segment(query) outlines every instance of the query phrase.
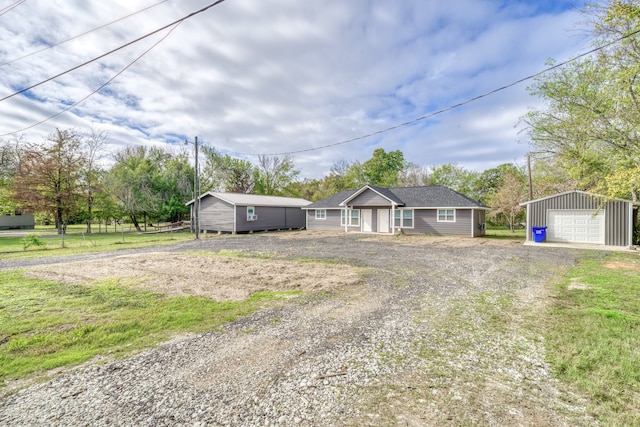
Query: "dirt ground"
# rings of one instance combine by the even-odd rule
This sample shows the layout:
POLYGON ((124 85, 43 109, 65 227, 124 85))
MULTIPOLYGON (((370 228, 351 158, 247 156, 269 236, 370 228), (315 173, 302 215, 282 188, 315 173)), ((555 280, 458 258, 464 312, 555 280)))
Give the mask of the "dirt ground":
POLYGON ((232 256, 185 254, 158 252, 118 256, 107 260, 74 262, 52 265, 29 270, 26 274, 31 277, 73 284, 91 284, 107 279, 114 279, 125 285, 170 296, 185 296, 194 295, 205 296, 218 301, 233 301, 244 300, 256 292, 265 291, 289 291, 293 290, 310 291, 327 290, 363 282, 352 266, 268 259, 245 258, 232 256))

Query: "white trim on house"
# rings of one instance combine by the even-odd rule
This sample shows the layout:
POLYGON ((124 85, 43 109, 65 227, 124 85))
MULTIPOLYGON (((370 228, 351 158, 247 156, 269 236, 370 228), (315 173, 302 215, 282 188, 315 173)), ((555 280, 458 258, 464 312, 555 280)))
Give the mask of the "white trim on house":
POLYGON ((437 222, 455 223, 456 221, 456 208, 439 208, 436 213, 436 216, 437 222), (452 217, 454 217, 450 220, 445 218, 449 218, 448 212, 448 211, 452 211, 453 212, 452 217), (445 211, 444 215, 445 219, 440 219, 440 213, 441 211, 445 211))
POLYGON ((365 186, 361 188, 357 191, 348 197, 340 203, 339 202, 339 206, 346 206, 347 203, 351 200, 355 198, 367 190, 370 190, 387 200, 393 205, 398 205, 398 203, 392 200, 387 196, 386 196, 368 185, 365 185, 365 186))
POLYGON ((315 209, 315 219, 318 220, 326 220, 326 209, 315 209), (324 215, 319 215, 320 212, 324 213, 322 214, 324 215))
POLYGON ((409 229, 414 229, 415 227, 415 210, 412 208, 401 208, 396 210, 396 212, 399 212, 399 225, 396 226, 396 222, 395 214, 394 212, 393 225, 395 227, 399 227, 400 229, 404 228, 409 229), (404 218, 404 214, 405 210, 407 212, 411 211, 411 226, 405 226, 404 224, 405 216, 404 218))

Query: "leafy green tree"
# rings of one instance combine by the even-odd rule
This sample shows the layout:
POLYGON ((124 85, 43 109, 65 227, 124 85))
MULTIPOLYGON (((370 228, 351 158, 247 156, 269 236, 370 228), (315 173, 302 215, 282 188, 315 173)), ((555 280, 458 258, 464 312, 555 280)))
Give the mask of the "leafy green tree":
POLYGON ((121 208, 129 217, 137 231, 142 231, 140 224, 140 216, 144 217, 144 222, 150 212, 154 216, 159 216, 162 204, 162 199, 159 192, 161 177, 161 166, 163 162, 163 157, 167 155, 163 150, 154 147, 148 148, 141 146, 129 146, 115 154, 116 163, 111 169, 107 178, 110 191, 117 199, 121 208))
POLYGON ((202 150, 205 160, 205 165, 203 169, 202 188, 202 192, 211 190, 216 191, 239 193, 252 193, 255 187, 256 169, 254 165, 249 161, 236 158, 227 155, 223 155, 211 147, 203 146, 202 150))
MULTIPOLYGON (((637 36, 620 38, 640 28, 640 0, 613 0, 606 3, 591 5, 584 11, 595 38, 595 45, 600 48, 596 56, 573 62, 539 77, 531 87, 531 92, 545 101, 545 108, 531 110, 525 118, 528 134, 537 149, 555 154, 559 162, 577 182, 580 189, 591 190, 620 170, 632 170, 640 159, 640 109, 638 79, 640 75, 640 43, 637 36)), ((626 193, 637 202, 640 189, 636 180, 630 179, 626 185, 626 193)))
POLYGON ((477 172, 467 170, 463 167, 455 164, 445 164, 437 166, 433 166, 429 168, 429 175, 426 184, 429 185, 443 185, 453 190, 466 195, 472 198, 477 199, 479 195, 474 191, 475 186, 475 182, 479 175, 477 172))
POLYGON ((387 153, 383 148, 374 149, 373 156, 362 164, 362 170, 367 184, 385 187, 393 187, 398 185, 398 180, 400 172, 405 168, 406 164, 403 153, 399 150, 392 151, 387 153))
POLYGON ((513 233, 515 224, 522 219, 523 207, 519 204, 527 200, 528 193, 527 188, 527 178, 525 173, 520 169, 510 164, 506 164, 496 168, 499 172, 496 179, 495 187, 487 195, 487 202, 491 209, 489 216, 498 222, 503 221, 507 224, 513 233))
POLYGON ((13 182, 18 167, 20 154, 20 145, 23 144, 21 138, 17 137, 10 140, 0 139, 0 214, 14 214, 16 210, 20 210, 18 203, 14 197, 13 182))
POLYGON ((259 156, 258 160, 258 164, 254 172, 254 178, 255 186, 254 191, 257 194, 270 195, 283 195, 286 187, 292 183, 299 174, 299 171, 295 169, 295 165, 291 156, 259 156))
POLYGON ((41 211, 53 214, 59 235, 64 232, 70 218, 74 217, 78 212, 78 203, 82 195, 81 182, 82 166, 87 161, 81 148, 81 139, 77 133, 71 130, 57 130, 47 137, 47 145, 41 146, 29 143, 21 155, 14 179, 14 198, 24 206, 34 211, 41 211))

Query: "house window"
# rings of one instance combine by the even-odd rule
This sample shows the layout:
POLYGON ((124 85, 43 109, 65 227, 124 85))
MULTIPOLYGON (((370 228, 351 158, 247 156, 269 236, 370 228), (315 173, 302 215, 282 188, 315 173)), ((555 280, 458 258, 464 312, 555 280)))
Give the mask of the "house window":
POLYGON ((251 206, 247 206, 247 221, 253 221, 257 220, 257 216, 255 213, 255 207, 251 206))
POLYGON ((317 209, 315 212, 316 216, 315 214, 316 219, 323 220, 327 219, 326 218, 326 210, 324 209, 317 209))
POLYGON ((345 221, 348 222, 346 225, 351 226, 360 226, 360 209, 347 210, 343 209, 341 212, 341 226, 345 226, 345 221))
POLYGON ((440 222, 455 222, 455 210, 453 209, 438 209, 438 217, 437 221, 440 222))
POLYGON ((394 210, 394 227, 410 228, 414 228, 414 210, 406 209, 408 210, 394 210))

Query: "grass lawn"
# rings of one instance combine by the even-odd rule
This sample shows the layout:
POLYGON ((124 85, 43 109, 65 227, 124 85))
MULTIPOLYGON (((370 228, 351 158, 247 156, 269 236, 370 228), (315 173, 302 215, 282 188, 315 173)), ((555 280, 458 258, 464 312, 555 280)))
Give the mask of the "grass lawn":
POLYGON ((594 254, 583 259, 554 289, 554 300, 549 312, 547 343, 548 357, 559 379, 576 387, 589 399, 589 409, 606 426, 623 426, 640 425, 640 260, 636 254, 616 254, 603 259, 601 254, 594 254))
POLYGON ((84 234, 84 226, 79 227, 70 228, 64 236, 58 235, 53 227, 39 228, 30 231, 27 237, 11 237, 0 233, 0 252, 4 259, 11 259, 66 255, 105 251, 175 243, 181 241, 194 239, 194 235, 187 231, 183 231, 171 233, 145 234, 127 231, 121 232, 98 233, 95 231, 91 234, 84 234))
POLYGON ((64 284, 25 277, 22 271, 0 271, 0 389, 6 380, 28 377, 56 367, 77 365, 101 354, 116 356, 151 346, 167 340, 175 334, 189 332, 201 332, 213 330, 225 323, 246 315, 275 302, 286 299, 297 292, 260 292, 241 302, 217 302, 204 297, 166 297, 146 291, 134 290, 114 279, 108 279, 85 286, 64 284))

